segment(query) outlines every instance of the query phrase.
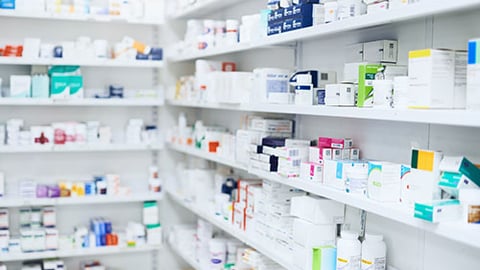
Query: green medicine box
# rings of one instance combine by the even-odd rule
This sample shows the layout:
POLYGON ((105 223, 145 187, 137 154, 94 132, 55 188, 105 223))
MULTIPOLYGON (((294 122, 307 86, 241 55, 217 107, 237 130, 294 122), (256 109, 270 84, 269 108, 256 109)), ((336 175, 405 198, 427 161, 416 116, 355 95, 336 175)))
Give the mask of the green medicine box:
POLYGON ((384 66, 377 64, 367 64, 365 65, 360 65, 359 68, 358 91, 357 102, 357 107, 373 107, 373 81, 375 80, 375 76, 380 68, 384 66))

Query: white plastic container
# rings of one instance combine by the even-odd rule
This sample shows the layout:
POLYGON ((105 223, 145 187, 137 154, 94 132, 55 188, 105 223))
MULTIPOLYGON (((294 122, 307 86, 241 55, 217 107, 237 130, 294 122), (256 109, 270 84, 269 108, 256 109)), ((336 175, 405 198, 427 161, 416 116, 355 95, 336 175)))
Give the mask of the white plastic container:
POLYGON ((230 45, 234 45, 238 43, 239 41, 239 21, 237 20, 227 20, 226 23, 226 37, 225 42, 227 46, 230 45))
POLYGON ((383 240, 383 235, 366 234, 365 240, 362 244, 361 267, 362 270, 386 270, 386 256, 387 250, 385 242, 383 240))
POLYGON ((210 270, 223 270, 224 265, 226 261, 226 256, 227 248, 226 241, 223 239, 212 239, 209 241, 210 265, 210 270))
POLYGON ((361 269, 361 252, 362 246, 358 238, 358 233, 351 231, 341 231, 341 238, 338 239, 337 244, 337 265, 336 270, 357 270, 361 269))

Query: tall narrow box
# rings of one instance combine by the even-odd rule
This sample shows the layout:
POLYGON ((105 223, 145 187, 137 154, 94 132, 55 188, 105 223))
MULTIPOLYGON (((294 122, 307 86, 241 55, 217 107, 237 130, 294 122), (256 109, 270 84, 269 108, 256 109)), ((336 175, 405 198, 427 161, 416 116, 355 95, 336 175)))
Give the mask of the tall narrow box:
POLYGON ((373 107, 373 81, 375 80, 375 76, 379 70, 383 66, 376 64, 367 64, 365 65, 360 65, 359 68, 358 86, 357 107, 373 107))
POLYGON ((409 51, 409 58, 409 107, 425 109, 432 108, 439 108, 450 109, 454 107, 455 59, 455 52, 450 50, 426 49, 425 50, 409 51))

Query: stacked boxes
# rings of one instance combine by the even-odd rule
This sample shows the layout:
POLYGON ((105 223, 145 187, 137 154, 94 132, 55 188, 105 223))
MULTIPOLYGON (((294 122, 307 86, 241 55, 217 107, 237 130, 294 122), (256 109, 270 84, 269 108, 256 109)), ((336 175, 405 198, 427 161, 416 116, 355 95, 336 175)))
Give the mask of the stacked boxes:
POLYGON ((330 270, 335 269, 336 251, 335 247, 336 233, 336 225, 343 223, 344 217, 344 205, 334 201, 311 196, 293 197, 290 213, 295 217, 293 224, 293 235, 294 243, 293 247, 294 263, 298 269, 313 269, 330 270), (318 265, 321 261, 322 266, 318 265))
POLYGON ((440 175, 440 171, 439 166, 443 156, 441 152, 417 149, 412 149, 412 157, 411 166, 401 166, 401 196, 400 201, 408 206, 413 207, 415 202, 430 202, 434 200, 440 199, 440 190, 438 186, 438 182, 440 175))
MULTIPOLYGON (((325 11, 323 5, 308 3, 304 3, 306 4, 301 4, 289 6, 289 7, 272 10, 268 16, 268 24, 267 33, 269 36, 313 26, 314 25, 324 23, 325 19, 325 11)), ((314 2, 313 0, 308 2, 314 2)))

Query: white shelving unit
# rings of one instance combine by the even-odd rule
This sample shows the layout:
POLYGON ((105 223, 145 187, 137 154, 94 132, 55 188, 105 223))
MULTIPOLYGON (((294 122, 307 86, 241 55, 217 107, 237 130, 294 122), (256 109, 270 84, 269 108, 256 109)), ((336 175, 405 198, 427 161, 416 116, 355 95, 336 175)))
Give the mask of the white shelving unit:
POLYGON ((43 252, 21 253, 9 253, 4 255, 0 255, 0 261, 5 262, 21 261, 30 260, 35 260, 49 258, 58 258, 79 257, 83 257, 105 255, 110 255, 123 254, 156 251, 160 250, 162 246, 151 246, 129 247, 118 247, 103 247, 95 248, 75 249, 69 250, 47 251, 43 252))
MULTIPOLYGON (((127 179, 142 179, 144 183, 125 183, 133 189, 148 186, 147 178, 138 170, 145 170, 145 175, 149 165, 158 165, 158 152, 164 148, 162 142, 157 145, 112 143, 112 144, 59 145, 39 146, 35 145, 23 146, 0 145, 0 156, 12 166, 4 165, 0 171, 5 172, 7 187, 20 179, 19 162, 25 162, 25 168, 30 168, 27 173, 38 174, 40 179, 46 171, 39 172, 45 167, 52 178, 77 172, 81 174, 97 172, 114 172, 127 179), (67 157, 56 155, 41 155, 45 153, 72 153, 67 157), (92 153, 88 159, 75 153, 92 153), (66 162, 64 167, 53 167, 59 162, 66 162), (93 153, 108 153, 107 158, 93 153), (132 152, 146 152, 147 155, 136 155, 132 152)), ((14 11, 0 10, 0 19, 19 27, 12 35, 12 40, 41 35, 42 41, 71 39, 71 35, 78 36, 88 34, 111 42, 120 36, 130 35, 151 45, 156 45, 160 43, 158 36, 161 14, 159 14, 159 21, 135 19, 122 19, 114 16, 68 15, 57 15, 45 13, 29 13, 14 11), (34 23, 40 21, 56 30, 41 32, 34 23), (77 34, 73 25, 79 21, 77 34)), ((87 121, 101 119, 115 130, 124 129, 122 119, 129 117, 145 119, 147 123, 159 124, 157 107, 165 105, 163 99, 136 98, 126 99, 72 99, 68 100, 0 98, 0 107, 3 111, 18 110, 18 115, 24 113, 25 122, 49 123, 54 117, 58 121, 87 121), (28 113, 36 107, 52 107, 44 114, 28 113), (74 106, 76 110, 62 110, 74 106)), ((96 216, 101 215, 111 219, 116 227, 131 221, 140 222, 142 201, 161 201, 164 195, 144 192, 123 196, 102 196, 34 199, 10 197, 7 191, 7 197, 0 199, 0 207, 14 208, 34 206, 76 206, 57 212, 57 227, 61 233, 68 233, 72 228, 70 223, 81 224, 96 216)), ((160 69, 164 67, 164 61, 104 59, 31 59, 20 57, 0 57, 0 66, 4 83, 7 76, 25 73, 30 65, 70 65, 86 67, 105 68, 93 71, 89 69, 81 73, 87 78, 85 83, 101 89, 104 83, 109 81, 142 89, 153 89, 162 83, 159 81, 160 69), (131 83, 123 77, 131 74, 131 83)), ((38 260, 51 258, 100 257, 107 266, 118 269, 132 269, 135 264, 141 269, 158 269, 158 258, 161 254, 162 246, 147 246, 127 247, 122 246, 64 250, 28 253, 12 253, 0 254, 0 262, 8 262, 10 266, 26 260, 38 260), (128 261, 121 256, 102 258, 107 255, 138 254, 133 258, 143 258, 141 263, 128 261)), ((76 263, 75 259, 65 260, 69 268, 76 263)), ((13 226, 9 229, 14 233, 19 229, 13 226)), ((36 180, 36 175, 31 176, 36 180)))
POLYGON ((209 210, 214 208, 208 205, 196 203, 192 203, 187 201, 179 195, 173 192, 168 192, 171 198, 175 200, 176 202, 212 224, 220 229, 248 245, 254 248, 258 251, 276 262, 287 269, 294 269, 292 262, 292 258, 290 254, 279 254, 277 251, 273 250, 263 243, 257 238, 246 233, 246 232, 236 228, 229 222, 218 216, 216 216, 209 210))
POLYGON ((163 198, 163 194, 145 193, 134 194, 122 196, 103 196, 99 195, 79 197, 50 198, 25 198, 5 197, 0 200, 0 207, 15 207, 38 206, 51 206, 74 205, 92 205, 107 204, 126 203, 130 203, 148 201, 159 201, 163 198))
POLYGON ((226 48, 215 49, 202 51, 196 51, 181 55, 172 55, 168 57, 170 61, 178 62, 210 57, 266 47, 291 43, 298 41, 315 39, 321 37, 343 33, 350 31, 364 29, 371 27, 411 20, 419 19, 428 16, 459 11, 466 10, 480 6, 479 2, 475 0, 460 0, 456 1, 440 0, 425 0, 405 7, 387 11, 376 14, 369 14, 345 20, 317 26, 266 37, 251 44, 240 44, 226 48))
POLYGON ((24 12, 12 10, 0 10, 0 17, 16 18, 27 19, 50 20, 73 21, 83 22, 102 23, 134 24, 145 25, 159 25, 162 23, 151 20, 139 19, 130 19, 122 18, 118 16, 107 15, 75 14, 68 15, 58 14, 53 14, 45 12, 24 12))
POLYGON ((222 104, 218 103, 212 104, 207 104, 169 100, 167 103, 172 106, 196 108, 224 110, 284 114, 345 118, 392 121, 399 122, 422 123, 472 127, 480 127, 480 111, 455 110, 432 110, 400 109, 359 108, 346 107, 310 106, 311 107, 293 105, 265 104, 252 105, 248 104, 222 104))
POLYGON ((409 209, 399 204, 391 203, 383 203, 377 202, 360 195, 346 193, 345 191, 339 190, 320 184, 295 178, 289 179, 282 177, 275 173, 271 173, 258 170, 247 169, 245 166, 220 158, 215 154, 192 148, 169 145, 170 149, 189 155, 201 158, 237 169, 247 171, 248 173, 260 178, 276 182, 296 188, 320 196, 337 201, 356 208, 417 228, 433 233, 438 235, 476 248, 480 248, 480 243, 471 241, 471 239, 480 239, 480 231, 475 230, 476 226, 470 226, 464 225, 459 222, 447 222, 439 224, 433 224, 414 218, 413 209, 409 209))
POLYGON ((126 61, 128 60, 106 59, 44 59, 40 58, 36 59, 31 59, 20 57, 0 57, 0 65, 47 65, 45 66, 54 65, 67 65, 93 67, 97 67, 140 68, 163 68, 163 61, 141 60, 134 60, 126 61))
POLYGON ((147 98, 135 98, 113 99, 96 99, 92 98, 78 99, 67 99, 63 100, 59 99, 27 98, 0 98, 0 106, 43 106, 47 107, 52 106, 67 107, 71 106, 82 107, 135 107, 158 106, 163 106, 165 102, 161 99, 147 98))
POLYGON ((0 146, 0 153, 8 153, 12 154, 17 153, 52 153, 56 152, 60 153, 77 152, 116 152, 139 151, 155 151, 160 150, 164 147, 161 145, 157 146, 153 146, 145 144, 109 144, 101 145, 103 144, 93 145, 86 144, 84 145, 56 145, 38 146, 34 145, 28 146, 0 146))
POLYGON ((190 7, 172 16, 171 19, 179 19, 198 18, 202 16, 223 8, 227 6, 237 4, 243 1, 238 0, 197 0, 196 2, 190 5, 190 7))

